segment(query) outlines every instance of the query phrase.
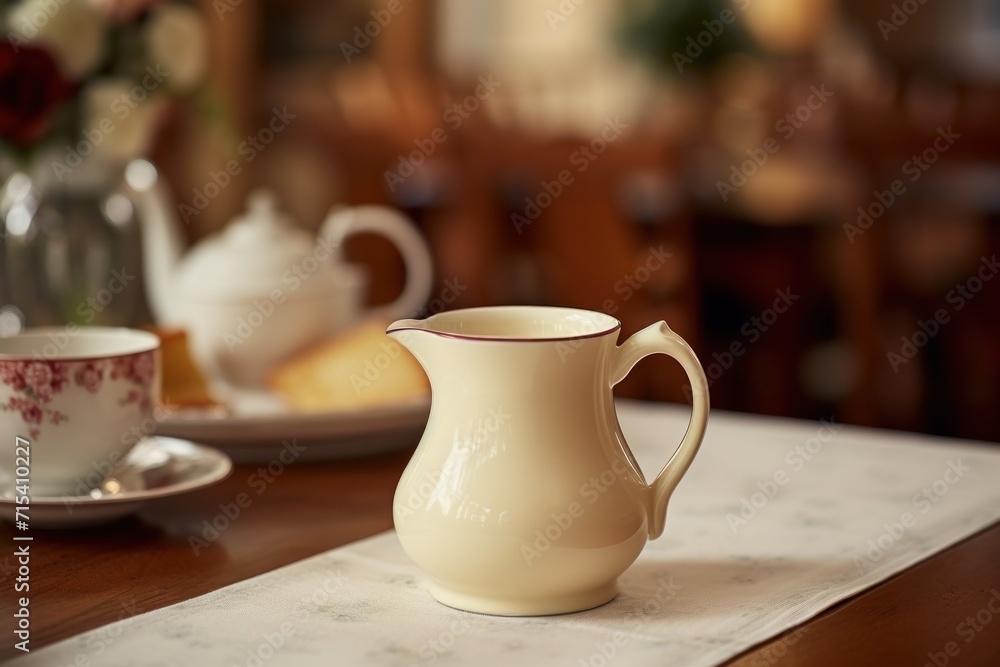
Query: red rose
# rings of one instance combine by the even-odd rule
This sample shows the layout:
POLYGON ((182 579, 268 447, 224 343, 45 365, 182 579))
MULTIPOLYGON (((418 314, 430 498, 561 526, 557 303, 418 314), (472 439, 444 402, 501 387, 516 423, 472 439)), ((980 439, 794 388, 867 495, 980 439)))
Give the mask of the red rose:
POLYGON ((52 114, 60 103, 66 98, 70 88, 51 55, 43 49, 23 44, 15 45, 7 40, 0 44, 0 137, 18 145, 25 146, 41 137, 47 130, 52 114))

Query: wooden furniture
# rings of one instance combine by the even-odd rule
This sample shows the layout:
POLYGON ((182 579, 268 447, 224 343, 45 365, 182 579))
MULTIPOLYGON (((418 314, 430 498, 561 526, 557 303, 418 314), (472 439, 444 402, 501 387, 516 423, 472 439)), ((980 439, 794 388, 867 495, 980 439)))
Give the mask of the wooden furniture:
MULTIPOLYGON (((615 311, 627 332, 656 319, 667 319, 709 365, 733 343, 748 342, 740 328, 767 308, 778 287, 809 293, 730 369, 713 379, 714 406, 807 418, 834 414, 849 423, 1000 440, 994 405, 1000 400, 1000 355, 995 350, 999 291, 992 284, 910 363, 896 373, 886 357, 939 306, 952 285, 941 283, 931 296, 914 292, 893 265, 904 251, 901 236, 920 236, 921 216, 936 214, 948 226, 986 229, 972 255, 989 257, 1000 246, 995 171, 1000 139, 994 120, 1000 110, 1000 88, 929 60, 903 58, 904 52, 945 42, 941 18, 955 8, 924 9, 886 42, 875 23, 891 13, 891 1, 842 3, 879 48, 841 47, 771 59, 681 92, 653 91, 626 138, 614 143, 525 229, 510 220, 564 168, 576 146, 591 140, 559 123, 526 124, 523 109, 542 109, 560 98, 560 85, 587 69, 579 61, 563 75, 518 92, 508 84, 455 128, 445 111, 474 91, 477 81, 449 76, 435 55, 437 11, 433 2, 410 5, 355 57, 347 59, 340 50, 387 0, 331 4, 248 0, 213 26, 213 79, 235 114, 236 136, 257 130, 274 105, 286 105, 299 117, 274 146, 187 228, 199 237, 242 209, 245 192, 260 183, 274 187, 296 219, 315 227, 334 202, 395 204, 415 218, 434 249, 438 270, 435 299, 453 282, 464 286, 458 297, 431 303, 432 310, 504 303, 546 303, 615 311), (951 126, 962 136, 898 202, 859 236, 846 230, 914 155, 928 149, 939 127, 951 126), (765 136, 780 137, 780 149, 737 195, 723 203, 715 187, 765 136), (629 207, 629 184, 651 177, 674 203, 651 218, 629 207), (437 130, 446 133, 420 172, 391 190, 385 178, 437 130), (670 264, 631 294, 622 282, 641 267, 649 248, 662 244, 673 254, 670 264), (943 178, 950 169, 973 161, 987 168, 984 196, 966 196, 971 178, 943 178), (801 107, 809 119, 790 136, 775 123, 801 107), (804 107, 815 85, 834 93, 814 115, 804 107)), ((175 128, 161 162, 183 203, 220 163, 191 157, 197 140, 175 128)), ((393 250, 379 241, 360 237, 348 246, 348 258, 373 267, 372 301, 385 303, 398 293, 404 272, 393 250)), ((622 387, 622 395, 680 401, 677 367, 659 358, 637 371, 622 387)), ((945 247, 951 230, 942 228, 930 244, 945 247)), ((951 283, 972 275, 969 265, 951 283)), ((215 6, 200 0, 210 16, 215 6)))
POLYGON ((866 360, 856 407, 866 406, 868 415, 878 426, 993 440, 1000 439, 1000 426, 995 413, 1000 377, 1000 360, 993 343, 1000 332, 1000 289, 976 275, 992 276, 989 260, 1000 247, 1000 202, 996 197, 997 161, 1000 154, 1000 134, 994 120, 1000 110, 1000 87, 947 72, 906 77, 901 71, 896 89, 878 103, 846 95, 841 112, 844 144, 866 185, 844 225, 850 225, 850 247, 843 245, 842 251, 856 275, 845 272, 839 283, 846 289, 855 287, 854 309, 845 315, 854 328, 852 337, 866 360), (915 356, 893 363, 887 355, 903 350, 902 337, 923 343, 915 356), (943 311, 947 320, 926 342, 919 324, 943 311), (955 291, 971 280, 976 293, 955 291))

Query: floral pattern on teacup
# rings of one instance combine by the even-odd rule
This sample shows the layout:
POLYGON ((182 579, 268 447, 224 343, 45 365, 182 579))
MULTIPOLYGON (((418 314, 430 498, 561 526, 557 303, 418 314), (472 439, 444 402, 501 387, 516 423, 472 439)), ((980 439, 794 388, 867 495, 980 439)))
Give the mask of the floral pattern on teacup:
POLYGON ((5 403, 0 403, 0 410, 20 412, 22 419, 29 428, 29 437, 37 438, 42 424, 56 425, 69 421, 68 417, 50 406, 53 396, 60 394, 70 381, 76 386, 83 387, 88 393, 96 394, 106 380, 125 380, 129 386, 125 395, 118 400, 119 405, 138 404, 144 414, 152 410, 150 388, 155 372, 155 363, 152 351, 131 355, 81 362, 66 362, 47 360, 0 361, 0 382, 13 389, 14 393, 5 403))

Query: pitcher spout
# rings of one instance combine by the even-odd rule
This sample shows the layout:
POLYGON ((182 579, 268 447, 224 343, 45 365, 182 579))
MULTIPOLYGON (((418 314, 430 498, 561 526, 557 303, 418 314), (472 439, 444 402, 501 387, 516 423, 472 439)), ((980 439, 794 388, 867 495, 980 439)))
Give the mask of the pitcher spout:
POLYGON ((386 334, 398 340, 399 340, 399 332, 409 330, 424 330, 426 329, 424 321, 415 319, 400 319, 389 325, 386 330, 386 334))
POLYGON ((410 351, 423 365, 425 356, 425 347, 434 336, 430 335, 424 320, 408 319, 401 319, 389 325, 386 330, 386 335, 393 339, 410 351))

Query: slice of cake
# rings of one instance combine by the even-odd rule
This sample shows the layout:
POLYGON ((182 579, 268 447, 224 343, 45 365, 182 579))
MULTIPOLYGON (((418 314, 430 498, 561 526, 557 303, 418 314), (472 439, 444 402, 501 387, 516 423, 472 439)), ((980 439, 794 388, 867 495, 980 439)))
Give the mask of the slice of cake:
POLYGON ((331 339, 293 356, 273 371, 267 384, 292 410, 304 412, 340 411, 411 402, 427 398, 430 390, 426 375, 417 361, 407 350, 384 333, 389 321, 369 320, 341 332, 331 339))
POLYGON ((181 407, 211 407, 219 404, 211 395, 204 376, 193 360, 189 352, 187 331, 177 328, 146 327, 160 338, 163 375, 161 403, 181 407))

